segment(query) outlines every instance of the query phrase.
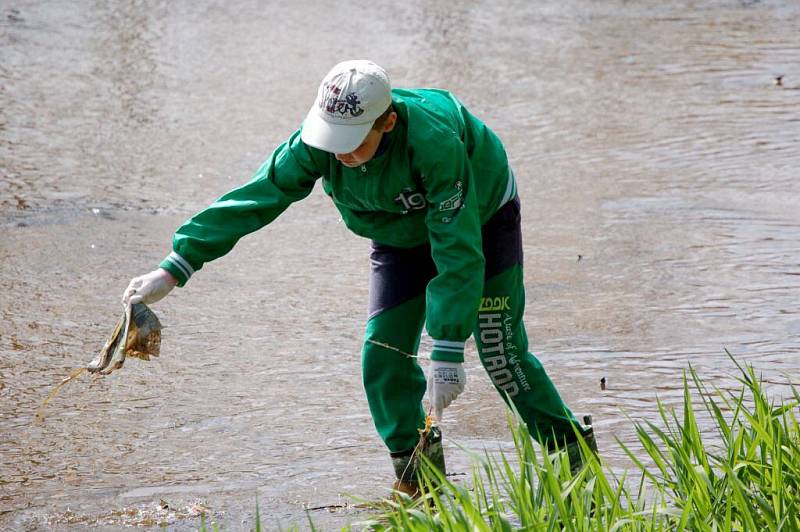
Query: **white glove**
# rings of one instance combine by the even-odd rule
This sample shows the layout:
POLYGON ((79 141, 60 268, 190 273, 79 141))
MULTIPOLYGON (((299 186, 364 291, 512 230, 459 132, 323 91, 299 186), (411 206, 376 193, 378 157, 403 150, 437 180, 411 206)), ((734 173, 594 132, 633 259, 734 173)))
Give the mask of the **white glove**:
POLYGON ((123 294, 122 301, 123 305, 126 306, 138 303, 152 304, 160 300, 168 294, 177 284, 177 279, 165 269, 160 268, 149 273, 132 279, 123 294))
POLYGON ((449 406, 464 389, 466 384, 466 375, 462 363, 439 361, 433 360, 431 363, 428 384, 428 389, 429 399, 434 411, 434 417, 441 422, 442 416, 442 411, 449 406))

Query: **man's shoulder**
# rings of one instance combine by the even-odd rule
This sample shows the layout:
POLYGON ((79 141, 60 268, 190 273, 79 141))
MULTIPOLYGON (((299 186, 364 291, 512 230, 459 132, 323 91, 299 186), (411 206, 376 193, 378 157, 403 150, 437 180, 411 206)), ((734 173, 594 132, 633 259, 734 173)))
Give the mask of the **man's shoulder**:
POLYGON ((448 107, 460 105, 457 99, 450 91, 438 88, 428 87, 426 88, 392 88, 392 95, 393 103, 412 107, 417 106, 425 107, 430 106, 448 107))
POLYGON ((427 173, 433 166, 438 165, 444 160, 452 160, 457 153, 464 150, 463 137, 464 125, 459 109, 449 100, 449 92, 438 89, 400 89, 393 92, 393 101, 404 136, 404 146, 408 153, 412 167, 423 173, 427 173))
POLYGON ((419 88, 417 89, 393 89, 393 104, 400 120, 407 126, 409 136, 420 137, 423 142, 428 142, 433 137, 459 137, 463 126, 463 118, 460 104, 449 92, 442 89, 428 88, 419 88))

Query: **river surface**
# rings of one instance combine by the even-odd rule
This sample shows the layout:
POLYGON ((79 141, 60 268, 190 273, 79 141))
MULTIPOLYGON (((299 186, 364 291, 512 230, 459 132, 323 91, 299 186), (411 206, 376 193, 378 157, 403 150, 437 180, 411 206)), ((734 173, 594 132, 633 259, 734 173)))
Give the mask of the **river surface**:
MULTIPOLYGON (((348 495, 372 499, 386 493, 392 479, 390 463, 370 419, 359 378, 359 354, 367 303, 368 243, 348 233, 319 187, 272 225, 242 240, 231 254, 207 266, 154 308, 165 325, 160 359, 131 361, 110 377, 72 381, 46 408, 44 423, 35 423, 34 412, 55 384, 96 355, 121 311, 119 297, 131 277, 150 271, 170 250, 170 235, 183 220, 250 176, 276 145, 300 124, 324 73, 340 59, 370 58, 388 69, 395 86, 436 86, 450 89, 503 137, 517 175, 523 207, 528 329, 532 347, 575 412, 592 412, 603 456, 614 470, 628 465, 614 438, 634 443, 632 420, 654 419, 657 399, 680 405, 683 373, 691 364, 709 387, 736 388, 736 370, 725 349, 762 372, 776 398, 787 395, 787 382, 800 382, 800 3, 793 0, 610 0, 343 2, 5 1, 0 6, 0 528, 5 530, 122 529, 129 525, 193 530, 202 511, 229 531, 251 527, 257 502, 267 528, 306 523, 305 510, 325 529, 366 518, 348 495)), ((447 411, 443 425, 451 472, 468 472, 468 458, 455 446, 509 450, 511 443, 501 402, 468 343, 468 389, 447 411)))

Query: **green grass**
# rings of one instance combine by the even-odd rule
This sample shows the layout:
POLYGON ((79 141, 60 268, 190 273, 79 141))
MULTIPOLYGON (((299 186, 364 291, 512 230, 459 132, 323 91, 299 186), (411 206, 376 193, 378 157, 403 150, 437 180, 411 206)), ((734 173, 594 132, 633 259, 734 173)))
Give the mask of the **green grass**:
MULTIPOLYGON (((798 421, 800 395, 793 386, 791 397, 777 404, 768 398, 754 367, 740 365, 731 357, 739 372, 740 389, 733 392, 707 389, 691 366, 683 379, 683 406, 677 410, 658 401, 659 420, 633 423, 642 449, 635 452, 618 439, 617 443, 635 466, 618 479, 583 445, 586 466, 573 477, 565 453, 540 455, 526 428, 513 414, 508 415, 516 451, 509 456, 501 452, 498 456, 471 452, 472 471, 468 482, 454 483, 427 464, 422 473, 423 497, 415 501, 405 496, 376 505, 373 518, 353 525, 353 529, 420 531, 635 531, 800 531, 800 425, 798 421), (704 420, 705 433, 701 433, 697 417, 703 410, 710 421, 704 420)), ((261 527, 257 509, 256 530, 261 527)))
POLYGON ((505 455, 474 454, 470 486, 455 484, 429 468, 424 473, 425 498, 415 501, 405 498, 392 503, 392 510, 360 525, 375 530, 436 531, 494 531, 531 530, 604 531, 609 530, 674 531, 757 531, 800 530, 800 426, 797 421, 800 396, 794 388, 792 398, 775 405, 767 396, 753 366, 742 367, 736 361, 741 389, 733 393, 707 389, 691 366, 684 376, 683 406, 680 412, 659 402, 659 421, 632 422, 644 451, 635 453, 621 441, 617 442, 635 465, 625 478, 617 478, 588 452, 586 468, 573 477, 563 452, 553 456, 539 456, 525 426, 512 417, 511 427, 516 451, 512 459, 505 455), (711 430, 702 435, 698 422, 699 409, 706 411, 711 420, 711 430))

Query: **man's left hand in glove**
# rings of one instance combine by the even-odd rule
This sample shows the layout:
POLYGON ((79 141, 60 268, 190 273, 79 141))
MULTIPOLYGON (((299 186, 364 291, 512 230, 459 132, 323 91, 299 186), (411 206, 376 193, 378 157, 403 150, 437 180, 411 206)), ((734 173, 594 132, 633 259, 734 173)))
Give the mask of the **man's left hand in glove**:
POLYGON ((443 410, 449 406, 464 390, 466 383, 466 375, 462 363, 441 361, 431 360, 430 372, 428 382, 428 389, 429 399, 434 411, 434 417, 441 422, 443 410))

